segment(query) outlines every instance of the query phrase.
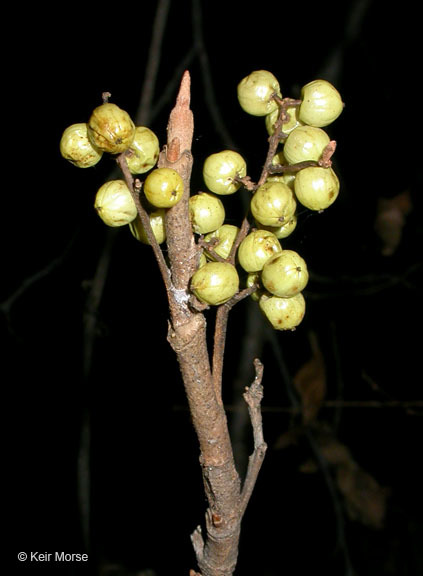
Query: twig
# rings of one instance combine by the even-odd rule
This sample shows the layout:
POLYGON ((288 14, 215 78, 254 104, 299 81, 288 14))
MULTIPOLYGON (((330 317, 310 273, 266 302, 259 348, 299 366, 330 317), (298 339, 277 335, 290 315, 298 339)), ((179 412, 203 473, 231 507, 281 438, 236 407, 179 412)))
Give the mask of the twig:
POLYGON ((136 118, 137 125, 144 125, 151 121, 151 110, 159 67, 161 59, 161 48, 169 10, 170 6, 170 0, 158 0, 158 3, 152 30, 152 36, 146 65, 139 109, 136 118))
POLYGON ((203 23, 201 7, 201 2, 198 0, 192 0, 192 25, 194 46, 200 62, 200 68, 202 75, 204 86, 204 96, 207 106, 212 118, 216 130, 220 135, 224 144, 234 150, 238 149, 230 134, 220 113, 220 108, 216 100, 213 80, 211 75, 209 58, 205 46, 203 35, 203 23))
POLYGON ((153 123, 154 121, 174 95, 180 84, 180 80, 185 70, 188 70, 195 56, 195 50, 191 47, 175 68, 172 76, 168 81, 165 88, 163 90, 152 108, 150 113, 149 122, 153 123))
POLYGON ((61 255, 54 258, 45 266, 31 275, 23 279, 19 287, 7 297, 4 301, 0 302, 0 311, 6 316, 9 331, 12 335, 14 332, 12 327, 11 312, 16 301, 18 300, 34 285, 53 272, 57 268, 62 265, 70 252, 73 245, 79 232, 80 231, 76 231, 61 255))
POLYGON ((172 289, 169 270, 166 263, 163 253, 156 239, 151 226, 149 217, 140 200, 139 194, 140 184, 132 175, 127 164, 125 153, 121 153, 117 158, 117 162, 121 170, 126 183, 130 191, 143 227, 145 231, 148 240, 153 250, 155 256, 167 291, 172 289))
POLYGON ((269 138, 269 145, 267 155, 257 187, 263 184, 271 171, 272 163, 281 139, 282 131, 282 126, 287 117, 287 108, 299 104, 300 102, 290 98, 280 99, 274 94, 274 98, 277 102, 279 106, 279 112, 275 127, 273 134, 269 138))
POLYGON ((244 394, 244 398, 247 404, 253 431, 254 449, 252 454, 249 459, 247 472, 241 494, 240 503, 240 513, 242 518, 252 493, 267 450, 267 445, 264 440, 262 424, 261 403, 263 396, 263 388, 262 384, 263 370, 263 365, 258 359, 254 359, 254 364, 256 372, 255 378, 251 386, 247 388, 244 394))
POLYGON ((227 302, 219 306, 216 313, 212 368, 213 382, 217 400, 221 405, 222 401, 222 395, 221 391, 222 387, 222 381, 224 358, 224 354, 226 342, 227 327, 229 315, 229 313, 233 306, 256 291, 257 286, 253 284, 249 287, 240 291, 232 298, 227 302))

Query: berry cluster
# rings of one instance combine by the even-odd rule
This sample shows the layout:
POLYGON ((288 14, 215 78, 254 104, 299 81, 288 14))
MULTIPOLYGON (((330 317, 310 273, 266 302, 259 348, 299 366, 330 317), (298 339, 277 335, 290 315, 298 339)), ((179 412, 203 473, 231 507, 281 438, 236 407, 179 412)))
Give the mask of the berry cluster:
MULTIPOLYGON (((152 170, 157 163, 160 150, 159 141, 155 133, 145 126, 135 126, 129 114, 114 104, 106 101, 93 111, 87 123, 74 124, 65 129, 60 142, 61 155, 77 167, 86 168, 96 165, 105 153, 116 155, 124 153, 127 165, 131 174, 138 175, 150 172, 146 178, 143 189, 145 198, 150 205, 150 222, 159 244, 165 240, 164 227, 164 209, 173 206, 181 199, 183 192, 183 180, 176 171, 165 168, 152 170)), ((116 227, 129 224, 132 233, 140 242, 149 243, 138 217, 136 205, 124 179, 117 179, 104 183, 96 193, 94 206, 101 219, 109 226, 116 227)), ((110 95, 106 94, 105 99, 110 95)))
MULTIPOLYGON (((282 97, 278 80, 269 71, 259 70, 253 72, 239 83, 237 92, 240 105, 248 114, 265 117, 265 124, 269 137, 269 152, 260 180, 256 185, 247 174, 247 163, 240 154, 232 150, 222 150, 207 157, 203 164, 203 178, 207 191, 190 195, 188 207, 191 227, 196 236, 200 254, 198 267, 190 282, 190 289, 199 301, 207 305, 222 305, 240 293, 240 272, 244 277, 245 293, 250 295, 276 330, 294 329, 305 316, 305 301, 302 293, 309 279, 306 263, 296 251, 282 248, 281 241, 295 230, 297 222, 297 202, 310 210, 323 211, 334 202, 339 192, 339 181, 330 163, 335 145, 323 129, 340 115, 344 106, 338 91, 326 80, 316 80, 303 86, 300 100, 282 97), (225 208, 221 198, 236 193, 241 188, 251 194, 250 210, 241 227, 225 223, 225 208)), ((165 167, 155 168, 160 152, 157 136, 148 127, 136 127, 127 112, 106 100, 92 112, 89 122, 72 125, 64 131, 60 144, 62 156, 78 167, 87 168, 98 163, 104 152, 114 155, 124 154, 129 172, 135 175, 148 173, 140 188, 140 199, 149 214, 151 228, 158 245, 166 240, 165 216, 167 211, 182 199, 184 188, 183 180, 177 171, 165 167)), ((146 232, 141 222, 133 195, 124 179, 107 182, 96 192, 95 209, 106 225, 113 226, 128 225, 134 237, 145 244, 149 243, 146 232)))
POLYGON ((302 293, 308 282, 309 276, 306 262, 296 251, 282 248, 281 241, 293 232, 297 223, 297 204, 316 211, 321 211, 329 207, 337 198, 339 191, 339 181, 331 165, 330 158, 336 146, 323 129, 337 118, 343 110, 343 103, 339 94, 332 84, 324 80, 315 80, 302 87, 301 99, 282 98, 279 83, 273 74, 264 70, 258 70, 245 77, 238 85, 238 100, 243 110, 252 116, 265 116, 265 124, 269 137, 269 163, 265 166, 259 183, 254 185, 248 177, 246 162, 240 154, 227 149, 211 155, 203 163, 203 180, 209 191, 190 198, 196 205, 201 197, 208 206, 208 214, 192 207, 195 232, 205 235, 203 241, 206 258, 192 278, 191 288, 199 299, 210 304, 219 304, 233 297, 239 289, 238 265, 246 275, 245 284, 251 295, 275 329, 281 330, 294 329, 303 319, 305 312, 305 300, 302 293), (251 225, 244 234, 235 226, 224 223, 224 208, 218 196, 234 193, 243 186, 252 192, 249 219, 251 225))

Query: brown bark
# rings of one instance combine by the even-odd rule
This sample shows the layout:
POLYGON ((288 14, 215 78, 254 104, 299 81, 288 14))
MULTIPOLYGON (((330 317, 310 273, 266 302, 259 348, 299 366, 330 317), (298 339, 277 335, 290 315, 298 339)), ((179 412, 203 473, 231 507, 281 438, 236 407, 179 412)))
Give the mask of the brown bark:
POLYGON ((256 379, 244 396, 248 406, 254 434, 254 448, 242 491, 241 482, 235 464, 225 411, 220 396, 220 390, 227 316, 231 307, 242 297, 242 292, 237 295, 220 310, 213 362, 210 362, 206 333, 206 320, 202 310, 194 305, 189 288, 190 280, 198 265, 200 247, 196 244, 189 217, 190 180, 193 161, 191 151, 194 124, 190 104, 190 75, 185 71, 175 106, 170 115, 167 132, 167 144, 159 157, 159 167, 167 167, 176 170, 184 181, 184 193, 180 202, 168 210, 166 216, 167 248, 168 263, 155 239, 150 226, 148 217, 139 199, 140 182, 133 179, 128 169, 124 154, 119 157, 118 161, 133 196, 137 209, 160 268, 168 297, 170 314, 168 341, 176 354, 183 380, 194 428, 198 437, 204 489, 208 502, 205 521, 206 531, 204 537, 200 526, 192 533, 192 541, 201 576, 230 576, 236 567, 241 520, 256 480, 266 449, 262 434, 260 413, 262 365, 256 360, 256 379))
POLYGON ((211 370, 206 338, 206 321, 203 313, 189 307, 189 281, 197 266, 198 252, 189 218, 188 202, 190 193, 190 178, 192 165, 191 148, 193 132, 193 116, 189 108, 190 100, 190 76, 185 72, 175 107, 170 115, 168 127, 168 144, 160 158, 159 165, 173 168, 180 174, 184 182, 184 195, 181 201, 168 211, 166 219, 167 245, 171 272, 172 288, 168 294, 171 317, 168 339, 177 356, 185 388, 193 423, 200 445, 200 455, 205 491, 209 505, 206 517, 207 536, 204 542, 199 529, 193 534, 193 542, 199 567, 203 576, 232 574, 236 563, 240 523, 239 514, 240 480, 235 467, 225 411, 216 397, 211 370))

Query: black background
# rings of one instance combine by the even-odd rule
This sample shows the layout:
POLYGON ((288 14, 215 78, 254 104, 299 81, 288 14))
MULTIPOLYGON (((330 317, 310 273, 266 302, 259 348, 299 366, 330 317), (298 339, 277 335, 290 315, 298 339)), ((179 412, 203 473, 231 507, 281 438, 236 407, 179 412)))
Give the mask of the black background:
MULTIPOLYGON (((3 440, 6 449, 4 501, 11 512, 13 543, 6 555, 21 573, 85 574, 103 565, 103 574, 112 574, 111 564, 128 571, 152 569, 157 574, 186 574, 194 564, 189 535, 203 519, 205 507, 196 442, 174 356, 166 342, 167 316, 165 295, 151 252, 133 239, 128 230, 108 231, 93 210, 95 190, 114 172, 114 159, 106 158, 92 170, 78 170, 60 158, 58 144, 63 130, 72 123, 86 121, 104 91, 111 91, 113 101, 133 115, 137 112, 150 43, 156 2, 132 5, 78 4, 13 8, 3 22, 13 41, 4 41, 4 98, 1 321, 5 426, 3 440), (88 410, 91 418, 92 533, 89 565, 16 563, 18 551, 86 552, 77 489, 77 464, 82 423, 88 410), (107 280, 97 316, 97 336, 88 379, 84 377, 84 313, 92 280, 106 241, 112 244, 107 280)), ((246 157, 251 177, 257 179, 265 156, 267 135, 260 119, 246 116, 236 101, 236 85, 252 69, 269 69, 279 78, 283 95, 297 97, 303 83, 324 76, 338 87, 346 105, 343 114, 327 131, 338 143, 335 160, 342 187, 338 202, 322 214, 302 213, 296 233, 285 244, 301 252, 313 274, 307 292, 307 319, 295 332, 277 334, 278 347, 284 356, 284 374, 269 344, 262 349, 265 372, 264 428, 269 451, 244 523, 237 574, 304 574, 317 570, 340 575, 347 574, 342 553, 334 547, 338 533, 331 495, 321 474, 302 475, 297 465, 311 454, 308 446, 287 452, 272 448, 291 423, 289 384, 286 380, 309 358, 308 331, 317 333, 328 367, 328 398, 333 400, 341 377, 344 400, 421 401, 421 183, 420 160, 421 106, 419 92, 421 50, 415 24, 418 15, 414 3, 352 2, 246 4, 202 1, 202 29, 217 106, 231 137, 231 143, 216 129, 203 81, 204 63, 197 56, 190 64, 195 122, 193 188, 201 189, 201 158, 232 144, 246 157), (384 258, 374 227, 379 197, 391 198, 408 188, 414 208, 407 218, 400 246, 392 256, 384 258)), ((403 408, 344 409, 337 432, 360 465, 390 490, 385 528, 376 531, 344 517, 350 561, 358 575, 419 574, 423 573, 421 474, 422 417, 403 408)), ((171 2, 156 88, 156 102, 193 42, 191 2, 171 2)), ((225 377, 225 400, 235 404, 243 387, 232 387, 239 375, 243 338, 251 314, 260 333, 262 322, 251 302, 242 302, 231 315, 225 377)), ((150 125, 164 144, 171 99, 150 125)), ((235 224, 240 214, 237 199, 230 198, 228 215, 235 224)), ((331 422, 335 415, 328 409, 320 417, 331 422)))

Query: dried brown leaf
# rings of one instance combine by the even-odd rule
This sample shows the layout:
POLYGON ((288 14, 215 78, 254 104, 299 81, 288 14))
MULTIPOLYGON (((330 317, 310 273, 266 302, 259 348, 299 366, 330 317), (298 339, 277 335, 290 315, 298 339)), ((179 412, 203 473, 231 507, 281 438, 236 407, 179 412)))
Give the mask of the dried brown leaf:
POLYGON ((338 466, 336 473, 336 478, 338 487, 344 498, 347 512, 350 519, 360 522, 375 529, 380 529, 383 527, 386 510, 386 502, 389 491, 385 488, 381 487, 377 481, 368 473, 356 464, 347 466, 338 466))
POLYGON ((309 336, 312 356, 298 371, 293 379, 293 384, 301 399, 303 416, 303 420, 305 424, 309 424, 315 420, 326 394, 326 370, 323 356, 315 333, 311 332, 309 336))
POLYGON ((407 215, 412 211, 412 204, 410 190, 406 190, 392 198, 379 198, 377 207, 377 211, 374 226, 375 231, 381 242, 381 253, 386 256, 394 254, 400 244, 407 215))

